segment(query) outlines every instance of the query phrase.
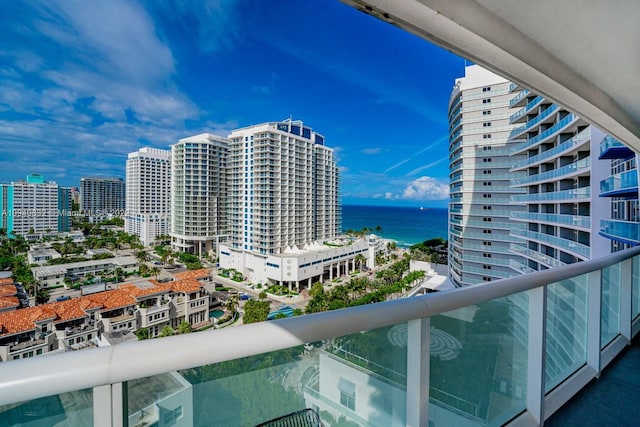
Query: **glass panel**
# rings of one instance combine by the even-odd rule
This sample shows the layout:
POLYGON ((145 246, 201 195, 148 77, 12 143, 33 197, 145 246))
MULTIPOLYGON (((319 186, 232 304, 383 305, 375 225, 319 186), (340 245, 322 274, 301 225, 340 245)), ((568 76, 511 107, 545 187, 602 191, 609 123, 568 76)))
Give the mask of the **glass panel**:
POLYGON ((587 321, 588 285, 588 275, 585 274, 574 278, 548 285, 547 304, 546 349, 545 392, 549 391, 586 363, 587 321))
POLYGON ((85 389, 41 398, 23 402, 0 406, 0 426, 15 426, 19 425, 28 426, 86 426, 93 425, 93 396, 92 389, 85 389))
POLYGON ((632 273, 633 277, 632 282, 632 320, 640 314, 640 256, 635 256, 632 261, 632 273))
POLYGON ((611 342, 620 332, 620 292, 621 272, 620 263, 615 265, 602 269, 601 324, 601 348, 603 348, 611 342))
POLYGON ((449 312, 431 319, 430 407, 429 411, 430 423, 437 425, 501 425, 524 409, 527 385, 528 295, 524 292, 512 296, 449 312))
POLYGON ((316 412, 326 425, 342 425, 346 426, 367 425, 404 426, 406 422, 407 323, 397 325, 255 356, 132 381, 127 384, 129 425, 167 425, 178 424, 199 426, 222 425, 251 426, 308 408, 316 412))

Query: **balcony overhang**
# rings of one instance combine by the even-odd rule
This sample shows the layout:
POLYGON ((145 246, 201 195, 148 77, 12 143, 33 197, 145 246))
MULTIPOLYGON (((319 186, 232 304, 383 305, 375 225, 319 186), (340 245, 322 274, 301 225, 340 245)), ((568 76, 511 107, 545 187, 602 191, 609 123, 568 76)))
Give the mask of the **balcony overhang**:
POLYGON ((640 38, 640 26, 636 23, 640 12, 640 2, 629 1, 616 3, 614 8, 610 2, 594 0, 539 0, 534 5, 494 0, 342 0, 356 8, 415 34, 537 92, 581 116, 639 152, 640 151, 640 81, 637 77, 640 66, 640 50, 632 48, 640 38))

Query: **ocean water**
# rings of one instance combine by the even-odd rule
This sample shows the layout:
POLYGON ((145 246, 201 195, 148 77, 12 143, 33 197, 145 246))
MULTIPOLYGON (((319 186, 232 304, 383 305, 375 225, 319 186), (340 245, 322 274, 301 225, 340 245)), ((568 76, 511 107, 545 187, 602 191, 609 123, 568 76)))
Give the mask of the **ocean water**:
POLYGON ((373 233, 385 238, 395 240, 399 246, 404 247, 430 239, 440 237, 447 239, 448 212, 446 208, 427 208, 421 209, 417 207, 365 206, 352 205, 342 205, 342 230, 360 230, 364 227, 374 229, 373 233), (380 232, 374 231, 377 226, 382 227, 380 232))

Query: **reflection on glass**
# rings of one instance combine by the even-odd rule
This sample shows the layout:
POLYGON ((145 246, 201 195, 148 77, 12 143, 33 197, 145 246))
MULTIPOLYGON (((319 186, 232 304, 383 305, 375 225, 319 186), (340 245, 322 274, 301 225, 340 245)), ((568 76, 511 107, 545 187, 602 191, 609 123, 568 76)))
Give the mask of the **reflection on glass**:
POLYGON ((632 273, 633 277, 632 282, 632 320, 640 314, 640 256, 635 256, 632 260, 632 273))
POLYGON ((365 425, 404 426, 406 421, 407 329, 405 323, 278 351, 128 382, 127 386, 129 425, 192 425, 199 426, 222 425, 255 425, 308 408, 319 415, 326 425, 354 426, 365 425))
POLYGON ((502 424, 525 408, 527 369, 527 353, 528 297, 526 293, 520 293, 513 296, 449 312, 431 319, 430 407, 429 412, 430 421, 437 425, 491 425, 502 424))
POLYGON ((55 426, 66 427, 93 425, 93 394, 91 389, 85 389, 41 398, 23 402, 0 406, 0 426, 55 426))
POLYGON ((620 263, 615 265, 602 269, 602 291, 601 300, 602 304, 601 309, 601 348, 603 348, 611 342, 620 332, 620 292, 621 272, 620 263))
POLYGON ((547 392, 553 388, 586 363, 587 321, 588 281, 588 275, 583 275, 548 285, 547 304, 545 387, 547 392))

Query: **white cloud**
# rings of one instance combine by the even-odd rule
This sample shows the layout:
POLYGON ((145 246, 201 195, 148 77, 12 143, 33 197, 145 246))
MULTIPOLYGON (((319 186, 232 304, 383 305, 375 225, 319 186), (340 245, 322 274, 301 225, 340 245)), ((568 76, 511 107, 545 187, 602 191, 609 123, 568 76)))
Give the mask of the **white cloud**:
POLYGON ((373 155, 381 153, 383 151, 382 148, 378 147, 373 147, 375 148, 366 148, 361 150, 361 153, 368 155, 373 155))
POLYGON ((401 197, 402 199, 413 200, 443 200, 449 198, 449 185, 446 183, 431 177, 423 176, 409 183, 405 189, 401 197))

